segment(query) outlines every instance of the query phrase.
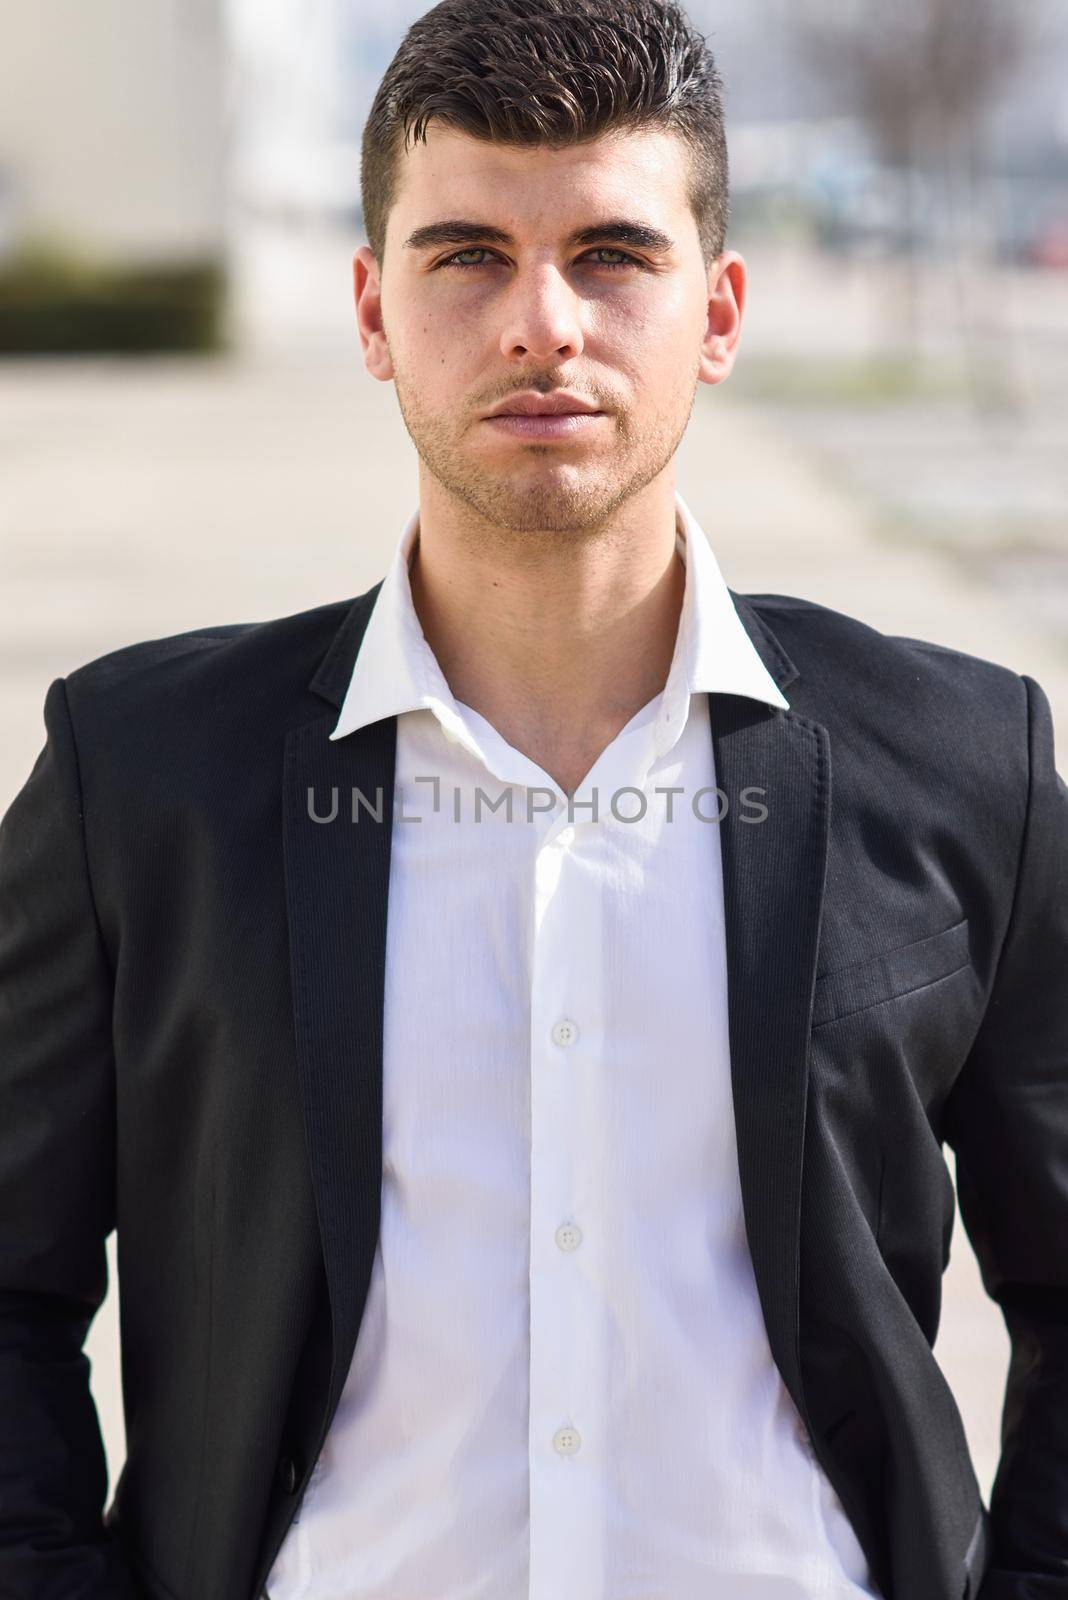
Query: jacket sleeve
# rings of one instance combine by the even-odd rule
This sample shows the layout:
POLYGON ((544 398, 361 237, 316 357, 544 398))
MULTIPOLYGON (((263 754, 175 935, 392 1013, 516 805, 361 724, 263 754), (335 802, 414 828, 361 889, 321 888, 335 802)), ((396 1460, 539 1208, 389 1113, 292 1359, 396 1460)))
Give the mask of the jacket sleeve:
POLYGON ((991 1495, 989 1564, 977 1600, 1068 1600, 1068 791, 1055 769, 1053 726, 1048 699, 1034 680, 1026 677, 1028 786, 1013 904, 986 1012, 967 1061, 946 1104, 945 1136, 956 1152, 958 1196, 962 1220, 979 1262, 984 1286, 1002 1312, 1012 1345, 1001 1427, 1001 1456, 991 1495))
POLYGON ((56 679, 44 699, 46 744, 0 824, 0 1594, 7 1600, 139 1600, 142 1593, 124 1559, 117 1533, 102 1524, 108 1474, 83 1342, 107 1291, 106 1238, 114 1226, 115 1108, 110 1016, 113 986, 96 918, 84 844, 78 763, 64 680, 56 679))

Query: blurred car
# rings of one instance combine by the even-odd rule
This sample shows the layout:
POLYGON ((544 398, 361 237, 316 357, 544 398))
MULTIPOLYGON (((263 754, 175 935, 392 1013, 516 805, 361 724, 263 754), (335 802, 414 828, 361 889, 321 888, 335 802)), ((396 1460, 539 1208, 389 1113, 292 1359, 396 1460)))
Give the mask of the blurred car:
POLYGON ((1068 270, 1068 213, 1041 223, 1024 247, 1023 258, 1029 265, 1050 270, 1068 270))
POLYGON ((1065 179, 1063 160, 1035 171, 1006 171, 998 185, 997 206, 998 252, 1002 260, 1021 266, 1060 270, 1068 269, 1068 183, 1065 179))

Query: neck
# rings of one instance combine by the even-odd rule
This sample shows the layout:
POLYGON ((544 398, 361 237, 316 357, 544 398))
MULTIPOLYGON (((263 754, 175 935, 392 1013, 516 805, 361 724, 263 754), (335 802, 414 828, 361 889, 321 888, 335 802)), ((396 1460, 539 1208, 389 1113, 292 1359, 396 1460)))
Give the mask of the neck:
POLYGON ((497 527, 478 519, 439 492, 421 495, 419 533, 410 566, 411 595, 424 634, 454 697, 484 716, 511 744, 536 760, 550 752, 558 768, 578 769, 664 687, 673 657, 685 584, 685 568, 677 553, 674 485, 653 480, 602 527, 531 532, 497 527))

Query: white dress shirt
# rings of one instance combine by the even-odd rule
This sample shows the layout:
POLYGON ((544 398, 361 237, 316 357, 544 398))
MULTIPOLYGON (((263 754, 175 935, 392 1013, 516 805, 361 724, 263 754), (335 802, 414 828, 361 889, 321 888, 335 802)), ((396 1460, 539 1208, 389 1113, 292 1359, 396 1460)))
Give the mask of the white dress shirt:
MULTIPOLYGON (((730 1076, 721 857, 707 695, 725 691, 788 707, 745 632, 703 531, 677 495, 677 549, 686 567, 684 600, 668 682, 603 751, 569 805, 553 779, 451 692, 419 626, 408 581, 419 511, 409 519, 374 607, 332 740, 393 714, 398 717, 385 982, 382 1225, 365 1311, 345 1389, 305 1496, 266 1583, 269 1600, 849 1600, 879 1594, 840 1501, 819 1464, 769 1348, 744 1228, 730 1076)), ((760 794, 724 803, 758 807, 760 794)))

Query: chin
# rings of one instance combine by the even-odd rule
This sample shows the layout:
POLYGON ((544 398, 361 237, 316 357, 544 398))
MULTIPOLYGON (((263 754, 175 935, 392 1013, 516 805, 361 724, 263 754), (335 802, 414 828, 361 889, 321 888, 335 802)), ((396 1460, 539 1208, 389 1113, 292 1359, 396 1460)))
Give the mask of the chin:
POLYGON ((479 508, 488 520, 516 530, 569 532, 599 522, 617 498, 610 486, 602 480, 531 484, 528 489, 517 492, 516 480, 513 476, 492 485, 479 508))

